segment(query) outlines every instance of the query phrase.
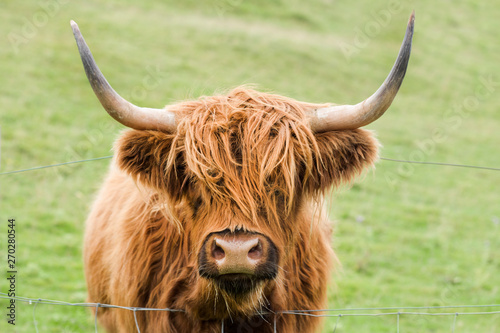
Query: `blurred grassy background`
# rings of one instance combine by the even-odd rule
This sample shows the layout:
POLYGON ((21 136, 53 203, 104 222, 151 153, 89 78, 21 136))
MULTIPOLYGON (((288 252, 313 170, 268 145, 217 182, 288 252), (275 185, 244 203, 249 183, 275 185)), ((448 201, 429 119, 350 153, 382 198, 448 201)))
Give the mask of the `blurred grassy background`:
MULTIPOLYGON (((500 98, 499 29, 500 5, 493 1, 367 1, 299 0, 141 1, 124 0, 72 2, 66 0, 8 1, 0 3, 0 123, 2 131, 1 172, 79 159, 109 155, 113 141, 122 128, 103 111, 87 83, 69 24, 71 18, 79 25, 103 72, 118 92, 138 105, 155 107, 224 90, 246 83, 256 83, 260 89, 311 102, 356 103, 372 93, 388 74, 399 48, 409 14, 416 9, 416 27, 410 67, 400 92, 387 115, 368 127, 377 131, 384 157, 500 167, 500 98)), ((329 294, 330 308, 397 306, 421 306, 500 303, 500 212, 499 197, 500 172, 436 166, 411 165, 382 161, 361 182, 348 191, 337 191, 331 203, 331 215, 337 222, 333 243, 343 266, 333 277, 335 284, 329 294)), ((89 207, 107 169, 109 159, 0 177, 0 253, 6 258, 7 217, 17 218, 18 295, 75 302, 85 301, 85 286, 81 256, 83 224, 89 207)), ((93 320, 84 308, 39 305, 36 310, 39 332, 92 332, 93 320)), ((396 317, 342 317, 336 332, 384 332, 396 330, 396 317)), ((453 317, 401 316, 400 327, 406 332, 450 332, 453 317)), ((500 315, 457 317, 457 332, 500 332, 500 315)), ((18 303, 17 324, 15 328, 0 320, 0 332, 33 332, 32 305, 18 303)), ((325 323, 325 332, 332 332, 337 318, 332 318, 325 323)), ((8 281, 0 279, 0 291, 5 292, 8 281)), ((6 300, 0 300, 0 309, 5 309, 6 300)))

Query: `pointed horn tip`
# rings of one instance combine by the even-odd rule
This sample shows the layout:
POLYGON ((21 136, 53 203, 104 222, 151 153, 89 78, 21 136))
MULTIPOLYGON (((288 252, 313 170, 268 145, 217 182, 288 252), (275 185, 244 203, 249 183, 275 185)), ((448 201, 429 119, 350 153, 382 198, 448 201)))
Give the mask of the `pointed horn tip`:
POLYGON ((71 26, 73 31, 79 31, 79 28, 76 22, 72 20, 71 19, 70 24, 71 26))
MULTIPOLYGON (((409 59, 414 28, 415 10, 413 10, 409 18, 404 39, 400 51, 398 58, 389 75, 384 83, 377 92, 364 101, 355 105, 331 105, 325 108, 316 109, 313 113, 310 124, 313 131, 318 132, 324 132, 334 130, 340 130, 358 128, 366 125, 378 119, 385 112, 392 102, 401 84, 405 74, 409 59), (345 112, 345 108, 349 113, 356 109, 365 108, 364 104, 367 100, 375 97, 379 101, 382 95, 383 103, 379 103, 376 107, 376 112, 370 111, 371 117, 368 122, 364 121, 350 121, 350 119, 338 117, 342 125, 334 124, 336 116, 331 116, 336 112, 345 112), (318 111, 322 112, 321 116, 318 116, 318 111), (380 95, 379 90, 383 91, 380 95)), ((364 117, 369 114, 366 113, 362 115, 364 117)))

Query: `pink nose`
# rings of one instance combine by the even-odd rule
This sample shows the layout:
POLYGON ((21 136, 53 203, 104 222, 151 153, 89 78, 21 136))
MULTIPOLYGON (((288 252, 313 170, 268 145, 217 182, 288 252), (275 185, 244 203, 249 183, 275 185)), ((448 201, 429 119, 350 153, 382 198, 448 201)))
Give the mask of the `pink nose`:
POLYGON ((260 233, 243 231, 231 231, 226 229, 222 231, 209 234, 203 243, 198 256, 198 271, 201 277, 211 280, 216 283, 218 287, 232 294, 239 294, 246 293, 255 288, 256 282, 275 279, 278 273, 279 263, 279 253, 277 248, 273 241, 268 237, 260 233))
POLYGON ((254 274, 257 266, 265 260, 266 239, 260 236, 253 234, 227 234, 225 235, 214 235, 209 254, 215 262, 220 274, 254 274))

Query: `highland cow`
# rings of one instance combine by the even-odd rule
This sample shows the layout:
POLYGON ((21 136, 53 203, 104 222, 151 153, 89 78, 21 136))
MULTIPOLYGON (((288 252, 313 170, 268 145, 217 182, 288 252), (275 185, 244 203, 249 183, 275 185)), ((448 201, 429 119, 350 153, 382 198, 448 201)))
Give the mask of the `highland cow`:
POLYGON ((90 302, 131 307, 168 308, 179 311, 132 311, 113 308, 100 308, 97 312, 99 322, 110 332, 156 332, 272 332, 301 333, 317 331, 320 321, 317 317, 286 314, 282 311, 299 309, 316 310, 325 308, 328 278, 336 260, 330 244, 331 228, 322 203, 325 191, 349 183, 376 162, 378 143, 371 132, 360 128, 379 118, 391 104, 403 80, 410 55, 414 17, 412 13, 401 49, 393 69, 377 92, 357 105, 311 104, 242 87, 236 88, 226 95, 206 97, 157 109, 142 108, 129 103, 113 90, 98 68, 76 24, 72 25, 86 73, 93 89, 103 106, 112 117, 131 129, 121 134, 115 145, 115 154, 110 171, 87 220, 84 248, 85 269, 90 302))

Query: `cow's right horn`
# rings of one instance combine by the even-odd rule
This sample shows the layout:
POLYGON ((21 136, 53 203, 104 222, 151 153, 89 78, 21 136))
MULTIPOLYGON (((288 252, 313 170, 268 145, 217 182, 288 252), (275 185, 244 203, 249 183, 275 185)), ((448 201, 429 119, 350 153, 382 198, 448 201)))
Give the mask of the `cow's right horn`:
POLYGON ((90 51, 76 23, 71 21, 72 28, 80 54, 87 77, 97 97, 105 109, 115 120, 128 127, 140 130, 159 130, 172 133, 176 131, 176 118, 174 113, 165 109, 156 109, 139 107, 129 102, 120 96, 109 84, 96 64, 90 51))
POLYGON ((355 105, 333 105, 317 109, 312 112, 310 119, 310 123, 311 129, 316 132, 323 132, 337 130, 345 130, 358 128, 369 124, 382 116, 391 104, 397 93, 403 81, 407 68, 410 55, 414 28, 415 13, 413 11, 408 22, 406 33, 396 61, 391 71, 384 82, 375 93, 363 101, 355 105))

